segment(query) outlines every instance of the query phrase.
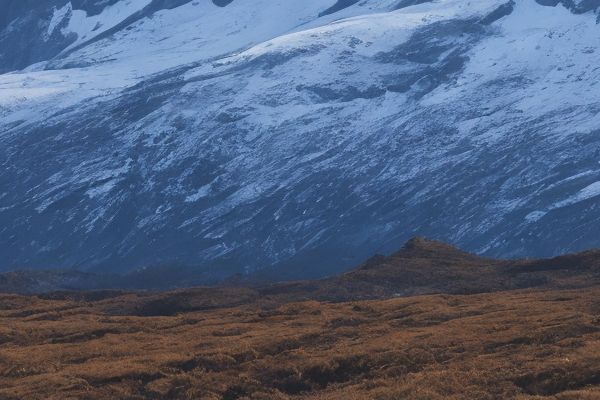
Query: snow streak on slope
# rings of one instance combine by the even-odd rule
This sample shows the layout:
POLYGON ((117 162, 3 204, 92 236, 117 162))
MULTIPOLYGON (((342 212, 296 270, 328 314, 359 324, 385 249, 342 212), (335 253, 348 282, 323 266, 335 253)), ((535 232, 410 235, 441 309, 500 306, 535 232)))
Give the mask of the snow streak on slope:
POLYGON ((217 275, 272 266, 301 267, 305 273, 323 274, 348 266, 376 251, 390 251, 416 233, 444 239, 490 255, 546 255, 598 244, 600 210, 596 206, 600 176, 599 97, 594 87, 600 75, 599 30, 594 12, 575 13, 561 5, 546 7, 533 0, 437 1, 433 2, 363 1, 329 14, 322 0, 301 2, 236 0, 222 8, 201 0, 158 11, 105 38, 21 72, 0 75, 0 136, 6 145, 0 151, 0 243, 8 268, 20 265, 132 268, 175 261, 213 269, 217 275))

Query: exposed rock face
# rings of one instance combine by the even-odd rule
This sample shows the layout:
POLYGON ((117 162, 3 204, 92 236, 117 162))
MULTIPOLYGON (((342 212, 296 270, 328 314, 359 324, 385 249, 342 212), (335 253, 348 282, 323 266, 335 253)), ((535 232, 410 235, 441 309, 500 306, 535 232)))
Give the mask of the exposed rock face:
POLYGON ((300 268, 310 275, 326 274, 352 266, 376 252, 390 252, 416 233, 442 239, 482 254, 494 256, 550 255, 598 245, 600 180, 599 96, 594 86, 600 77, 599 31, 592 2, 553 4, 532 0, 438 1, 298 2, 226 2, 137 0, 130 2, 34 2, 12 2, 11 16, 3 19, 1 41, 14 34, 40 51, 11 64, 12 57, 0 55, 0 68, 6 71, 45 60, 23 72, 0 75, 0 251, 4 256, 0 268, 35 267, 67 267, 119 271, 175 262, 200 268, 217 277, 269 267, 300 268), (37 18, 39 30, 9 30, 28 18, 37 18))

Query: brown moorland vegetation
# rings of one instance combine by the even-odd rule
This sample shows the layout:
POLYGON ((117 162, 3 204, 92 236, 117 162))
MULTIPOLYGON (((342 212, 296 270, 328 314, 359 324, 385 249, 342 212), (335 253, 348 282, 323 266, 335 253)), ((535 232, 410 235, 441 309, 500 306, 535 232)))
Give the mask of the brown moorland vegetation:
POLYGON ((600 287, 596 280, 599 259, 594 251, 550 260, 524 261, 502 261, 484 260, 439 243, 416 240, 394 256, 375 258, 349 274, 314 282, 300 282, 257 288, 230 287, 180 290, 175 292, 150 294, 109 291, 73 293, 65 292, 36 296, 0 295, 0 399, 323 399, 600 399, 600 287), (405 286, 402 276, 422 292, 435 291, 442 294, 417 295, 412 293, 389 294, 405 286), (441 286, 441 275, 453 281, 441 286))

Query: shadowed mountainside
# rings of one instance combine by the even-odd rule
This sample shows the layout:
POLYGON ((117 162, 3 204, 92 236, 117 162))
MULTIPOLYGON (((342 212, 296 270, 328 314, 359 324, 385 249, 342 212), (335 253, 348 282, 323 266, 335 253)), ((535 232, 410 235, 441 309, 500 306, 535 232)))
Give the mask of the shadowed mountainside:
POLYGON ((600 46, 598 41, 597 0, 407 0, 201 1, 179 0, 9 0, 0 17, 0 182, 1 270, 77 267, 95 273, 126 274, 144 267, 176 263, 208 268, 204 282, 271 267, 281 273, 303 267, 302 279, 331 275, 352 267, 376 252, 389 254, 416 233, 438 238, 490 257, 547 257, 597 246, 600 235, 599 98, 594 84, 599 78, 600 46))

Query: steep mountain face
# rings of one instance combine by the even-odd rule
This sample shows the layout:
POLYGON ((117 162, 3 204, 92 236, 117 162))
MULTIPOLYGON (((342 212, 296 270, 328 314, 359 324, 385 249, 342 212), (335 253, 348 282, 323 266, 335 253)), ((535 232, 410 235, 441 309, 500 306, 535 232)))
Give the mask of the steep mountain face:
POLYGON ((9 3, 9 17, 0 20, 0 44, 13 34, 31 47, 31 55, 1 46, 0 70, 27 69, 0 75, 0 248, 4 256, 0 268, 33 267, 77 267, 107 271, 120 271, 175 262, 198 267, 218 276, 270 267, 296 270, 307 276, 336 272, 377 252, 390 252, 416 233, 439 238, 488 256, 545 256, 599 245, 600 152, 598 83, 600 59, 595 1, 498 0, 372 1, 171 1, 123 0, 113 1, 9 3), (33 30, 23 21, 37 21, 33 30))

